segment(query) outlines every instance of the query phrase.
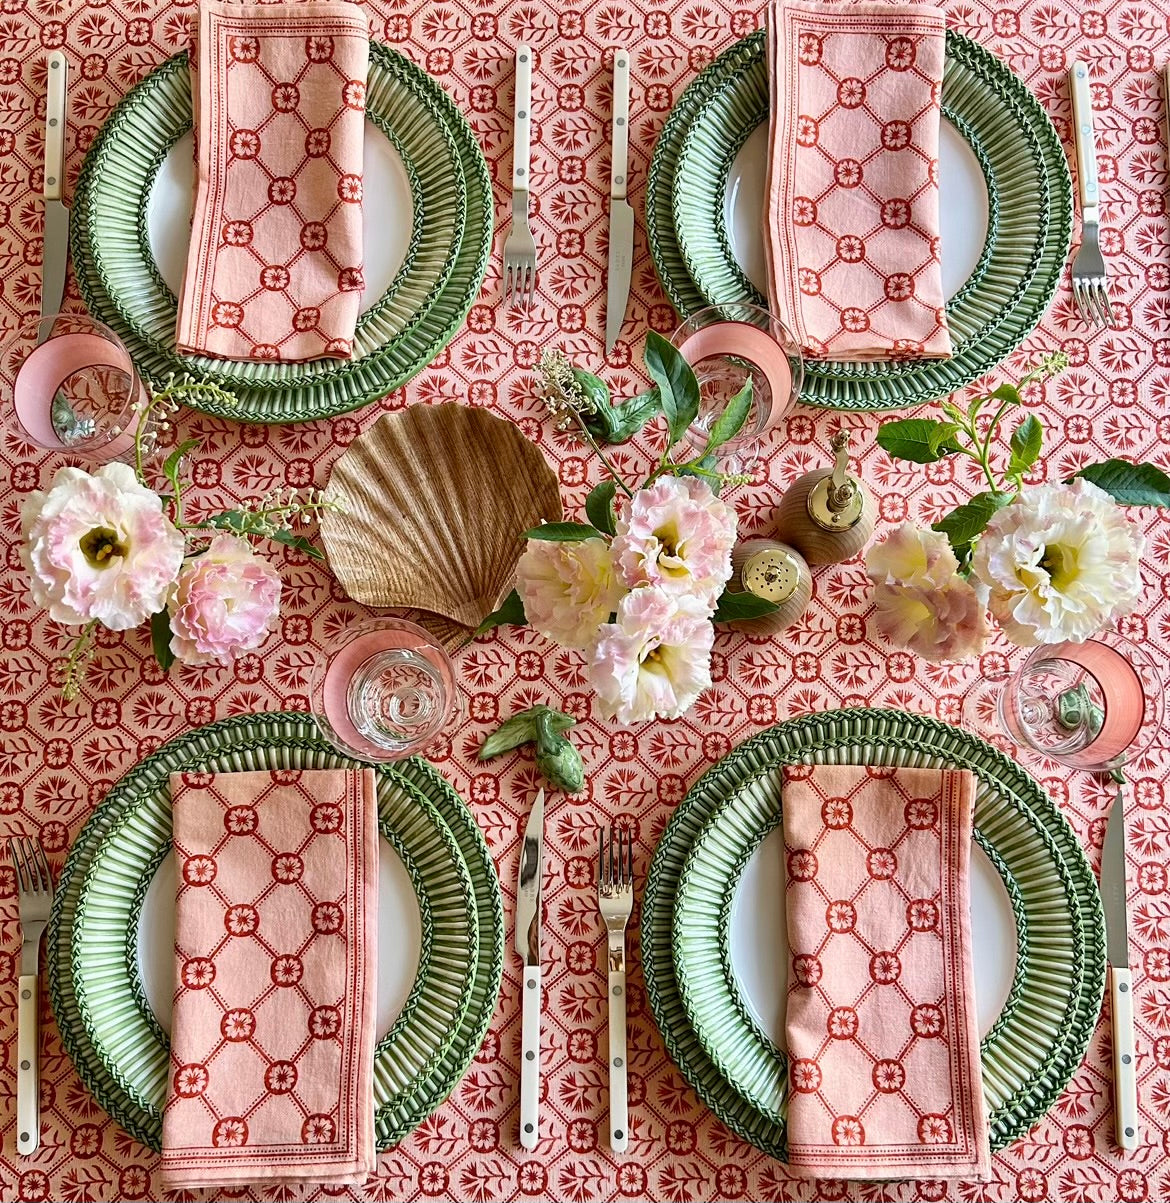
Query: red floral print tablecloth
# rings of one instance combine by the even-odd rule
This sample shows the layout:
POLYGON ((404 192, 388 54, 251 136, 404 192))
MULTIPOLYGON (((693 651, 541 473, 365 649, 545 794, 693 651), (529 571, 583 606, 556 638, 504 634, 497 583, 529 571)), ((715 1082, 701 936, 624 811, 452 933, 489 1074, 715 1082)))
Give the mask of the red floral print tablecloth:
MULTIPOLYGON (((867 630, 867 585, 860 562, 819 571, 813 607, 795 628, 770 642, 722 632, 715 643, 714 685, 685 719, 624 731, 592 717, 582 660, 522 631, 498 633, 463 650, 456 661, 469 715, 436 763, 470 802, 499 868, 510 918, 521 823, 538 783, 529 759, 482 767, 473 758, 482 735, 514 710, 543 701, 573 710, 590 780, 587 805, 558 801, 548 817, 544 1138, 534 1155, 518 1148, 519 963, 509 954, 499 1003, 483 1048, 449 1101, 399 1147, 379 1159, 377 1176, 352 1199, 711 1199, 812 1198, 1133 1200, 1170 1197, 1170 832, 1164 801, 1170 754, 1162 747, 1132 771, 1130 900, 1142 1124, 1141 1147, 1123 1157, 1113 1144, 1108 1029, 1099 1026, 1086 1059, 1047 1118, 996 1158, 987 1184, 809 1184, 727 1133, 672 1066, 648 1012, 634 943, 630 992, 630 1155, 619 1163, 607 1152, 604 984, 592 873, 593 825, 603 816, 635 831, 639 879, 671 810, 696 778, 742 738, 790 715, 856 702, 904 707, 956 721, 978 666, 959 672, 888 652, 867 630)), ((438 76, 470 119, 493 170, 497 222, 506 234, 511 154, 512 47, 521 40, 536 47, 532 188, 542 271, 535 310, 521 321, 497 307, 498 252, 481 295, 451 347, 405 388, 351 418, 269 430, 184 414, 178 435, 199 438, 192 505, 205 510, 284 486, 322 485, 339 453, 385 409, 451 400, 488 407, 516 421, 557 467, 570 515, 600 472, 590 455, 550 429, 535 393, 539 353, 557 343, 628 395, 639 387, 640 340, 602 361, 611 47, 629 46, 633 70, 631 198, 641 212, 650 150, 672 104, 697 71, 759 23, 761 2, 726 7, 709 0, 568 0, 560 5, 522 0, 375 0, 367 5, 375 33, 438 76)), ((1076 322, 1066 280, 1045 322, 1008 365, 1013 369, 1056 346, 1070 355, 1070 370, 1027 398, 1047 427, 1047 455, 1032 478, 1056 480, 1086 461, 1117 454, 1170 466, 1170 228, 1163 100, 1156 68, 1170 56, 1166 5, 1146 0, 982 0, 949 6, 949 24, 992 49, 1028 80, 1068 143, 1067 67, 1079 55, 1091 64, 1104 204, 1102 243, 1113 278, 1118 330, 1088 334, 1076 322)), ((143 634, 103 635, 84 698, 66 704, 57 690, 67 636, 34 607, 16 557, 20 504, 29 490, 47 485, 56 464, 1 443, 0 812, 6 830, 41 835, 56 866, 107 787, 160 741, 223 715, 306 705, 307 675, 318 646, 365 611, 345 598, 325 568, 286 548, 275 554, 286 592, 278 633, 232 668, 157 670, 143 634)), ((150 69, 188 44, 195 5, 141 0, 3 0, 0 4, 0 325, 11 328, 39 307, 44 52, 63 45, 71 65, 68 197, 86 149, 119 97, 150 69)), ((157 1199, 157 1158, 118 1129, 81 1085, 45 1012, 42 1148, 28 1161, 14 1156, 17 907, 8 864, 0 869, 0 1200, 157 1199)), ((822 460, 830 433, 847 426, 886 525, 909 516, 930 521, 979 488, 966 463, 894 464, 872 443, 877 419, 796 409, 777 436, 765 476, 731 494, 746 531, 763 527, 782 487, 822 460)), ((1147 510, 1146 595, 1125 629, 1170 660, 1170 525, 1147 510)), ((1037 771, 1097 860, 1112 787, 1041 764, 1037 771)), ((640 221, 626 336, 676 323, 654 274, 640 221)), ((636 442, 614 457, 633 474, 648 466, 649 448, 636 442)), ((325 1192, 297 1186, 232 1197, 317 1199, 325 1192)), ((998 643, 982 660, 988 670, 1009 650, 998 643)))

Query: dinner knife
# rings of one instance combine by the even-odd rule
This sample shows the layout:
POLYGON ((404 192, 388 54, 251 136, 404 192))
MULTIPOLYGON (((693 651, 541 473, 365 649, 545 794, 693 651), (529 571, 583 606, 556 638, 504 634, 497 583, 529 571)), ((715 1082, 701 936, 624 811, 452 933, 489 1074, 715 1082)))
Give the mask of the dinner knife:
POLYGON ((69 212, 62 200, 64 183, 67 80, 67 59, 61 50, 53 50, 47 58, 46 121, 44 151, 44 230, 42 268, 41 321, 38 331, 38 344, 44 341, 51 333, 51 323, 42 320, 60 313, 64 292, 69 230, 69 212))
POLYGON ((520 1094, 520 1145, 526 1149, 535 1149, 538 1136, 538 1104, 540 1077, 540 1014, 541 1000, 540 935, 544 789, 537 795, 528 819, 522 844, 518 875, 515 929, 515 946, 524 963, 522 998, 522 1052, 520 1094))
POLYGON ((628 50, 622 48, 615 51, 613 74, 613 114, 609 235, 609 254, 607 271, 606 354, 611 352, 620 334, 630 291, 634 234, 634 213, 627 199, 630 67, 628 50))
POLYGON ((1127 873, 1123 786, 1118 791, 1108 817, 1101 862, 1100 889, 1104 906, 1109 970, 1114 1082, 1115 1139, 1122 1149, 1135 1149, 1138 1143, 1138 1119, 1132 985, 1128 954, 1127 873))

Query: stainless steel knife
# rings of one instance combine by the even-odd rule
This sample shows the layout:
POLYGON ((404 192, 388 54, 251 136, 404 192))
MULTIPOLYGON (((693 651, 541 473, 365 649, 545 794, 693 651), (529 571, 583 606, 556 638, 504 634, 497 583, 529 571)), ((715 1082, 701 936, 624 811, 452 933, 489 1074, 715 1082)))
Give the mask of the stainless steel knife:
POLYGON ((544 789, 537 795, 528 819, 522 844, 518 875, 515 926, 515 946, 524 963, 522 995, 522 1053, 520 1095, 520 1145, 529 1150, 536 1148, 538 1136, 538 1107, 540 1076, 540 1036, 541 974, 540 957, 541 891, 543 856, 543 819, 544 789))
POLYGON ((1127 881, 1124 787, 1120 787, 1108 817, 1101 864, 1100 889, 1104 906, 1109 970, 1114 1082, 1115 1139, 1122 1149, 1134 1149, 1138 1143, 1138 1117, 1132 987, 1128 948, 1127 881))
POLYGON ((630 67, 628 50, 622 48, 615 51, 613 74, 614 78, 610 216, 609 225, 609 252, 607 272, 606 353, 611 352, 620 334, 630 291, 634 235, 634 213, 627 199, 630 67))
MULTIPOLYGON (((44 238, 42 272, 41 317, 45 319, 60 312, 64 293, 66 265, 68 253, 69 212, 62 200, 64 187, 67 80, 67 59, 61 50, 53 50, 47 60, 46 124, 44 150, 44 238)), ((38 343, 43 342, 51 331, 51 323, 42 320, 38 332, 38 343)))

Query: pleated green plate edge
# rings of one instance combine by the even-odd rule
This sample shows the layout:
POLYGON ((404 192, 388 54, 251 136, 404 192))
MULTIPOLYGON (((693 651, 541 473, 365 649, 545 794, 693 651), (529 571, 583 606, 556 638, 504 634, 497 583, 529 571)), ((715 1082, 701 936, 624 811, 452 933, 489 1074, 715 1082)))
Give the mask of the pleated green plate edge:
MULTIPOLYGON (((166 782, 160 780, 154 788, 139 790, 128 808, 99 844, 85 874, 74 913, 71 963, 78 1013, 94 1049, 120 1088, 157 1123, 161 1123, 169 1073, 169 1043, 147 1002, 138 971, 138 933, 142 904, 155 871, 171 845, 170 808, 166 782), (134 887, 118 899, 118 883, 111 880, 115 859, 134 875, 134 887), (122 946, 116 953, 108 944, 111 931, 122 946), (87 913, 93 901, 100 914, 91 922, 87 913), (133 1057, 119 1055, 132 1048, 133 1057)), ((454 1039, 468 1004, 478 950, 472 882, 453 838, 434 806, 388 774, 378 775, 379 829, 402 861, 419 899, 423 933, 420 961, 413 986, 391 1030, 379 1041, 374 1066, 376 1107, 392 1106, 396 1097, 433 1072, 454 1039), (442 965, 433 955, 439 937, 449 949, 465 941, 461 960, 442 965), (442 985, 452 970, 459 978, 454 984, 442 985), (445 852, 446 860, 436 865, 434 852, 445 852), (439 1002, 449 1009, 439 1015, 433 1014, 439 1002)), ((301 769, 328 768, 353 763, 338 754, 266 738, 251 745, 235 743, 228 752, 203 758, 199 767, 219 766, 229 756, 234 763, 216 771, 248 770, 250 754, 258 753, 262 768, 265 754, 285 747, 301 769)))
MULTIPOLYGON (((1063 990, 1054 986, 1081 941, 1081 910, 1068 869, 1038 816, 1000 778, 977 771, 976 839, 996 868, 1011 902, 1016 928, 1017 964, 1003 1008, 981 1044, 985 1094, 989 1095, 991 1132, 1019 1122, 1016 1109, 1038 1066, 1064 1059, 1065 1018, 1076 1019, 1084 970, 1067 979, 1063 990), (1053 872, 1065 891, 1056 905, 1050 898, 1053 872), (1042 858, 1044 875, 1037 888, 1037 866, 1024 863, 1042 858), (1006 850, 1003 857, 996 850, 997 839, 1006 850), (1022 871, 1013 873, 1004 856, 1022 871), (1049 1022, 1037 1022, 1037 1012, 1049 1022)), ((703 1050, 743 1097, 771 1117, 784 1114, 783 1055, 759 1028, 736 987, 730 959, 730 924, 733 902, 747 861, 780 816, 778 762, 759 764, 748 776, 726 785, 685 858, 676 894, 672 949, 681 996, 703 1050), (774 1090, 770 1100, 742 1080, 732 1065, 754 1060, 774 1090), (717 984, 708 998, 698 987, 699 959, 705 967, 718 960, 717 984), (735 1029, 725 1022, 725 1008, 735 1012, 735 1029), (762 1059, 771 1058, 775 1065, 767 1071, 762 1059), (703 949, 690 968, 697 943, 703 949)), ((950 767, 955 757, 924 747, 850 747, 832 748, 832 762, 950 767)), ((1025 784, 1023 770, 1017 770, 1017 783, 1025 784)))
MULTIPOLYGON (((240 403, 231 407, 206 398, 198 404, 203 413, 240 421, 274 423, 307 421, 341 415, 388 394, 419 373, 446 346, 464 320, 483 282, 493 237, 493 199, 490 172, 474 133, 449 96, 429 77, 416 68, 458 150, 465 179, 466 225, 450 280, 431 305, 419 327, 362 358, 341 363, 332 373, 302 384, 243 387, 235 382, 228 386, 240 403)), ((125 342, 141 373, 156 388, 173 372, 205 378, 189 358, 173 350, 166 354, 151 353, 127 324, 94 267, 89 251, 83 204, 88 171, 93 171, 105 133, 117 113, 116 108, 86 157, 75 193, 70 232, 70 251, 81 292, 89 312, 112 327, 125 342)), ((164 64, 126 96, 118 107, 143 102, 148 87, 169 64, 164 64)), ((385 69, 399 55, 390 48, 371 43, 371 67, 385 69)))
POLYGON ((675 810, 652 857, 644 892, 640 937, 648 1001, 670 1056, 698 1095, 730 1130, 774 1157, 784 1158, 786 1150, 783 1128, 739 1095, 706 1055, 691 1024, 679 990, 673 955, 674 916, 678 883, 686 854, 721 796, 724 781, 745 758, 767 754, 775 740, 785 752, 804 755, 824 748, 903 738, 916 749, 946 740, 967 749, 979 764, 956 758, 954 762, 989 774, 1022 775, 1028 793, 1018 799, 1039 818, 1052 821, 1049 833, 1075 886, 1081 916, 1084 977, 1079 1010, 1068 1030, 1064 1056, 1059 1064, 1049 1063, 1020 1094, 1016 1117, 1001 1116, 991 1133, 993 1149, 1000 1149, 1015 1140, 1052 1107, 1083 1058, 1099 1015, 1105 975, 1104 918, 1094 875, 1071 827, 1035 782, 1003 754, 970 733, 929 718, 894 710, 860 708, 822 712, 792 719, 749 738, 703 775, 675 810))
MULTIPOLYGON (((480 950, 468 1008, 455 1040, 438 1066, 411 1098, 377 1114, 376 1135, 379 1149, 389 1149, 440 1106, 462 1078, 484 1038, 499 992, 503 967, 504 930, 502 900, 494 867, 484 838, 465 804, 447 781, 425 763, 413 759, 400 762, 386 772, 435 805, 459 847, 474 886, 480 950)), ((78 1019, 70 966, 70 942, 73 910, 92 849, 116 822, 131 796, 113 788, 79 832, 58 881, 46 939, 50 999, 64 1046, 82 1080, 100 1104, 136 1139, 150 1148, 151 1137, 140 1110, 132 1107, 93 1050, 78 1019)), ((248 739, 254 732, 284 734, 329 751, 310 718, 300 712, 276 712, 225 719, 174 738, 141 763, 158 758, 168 765, 172 755, 190 748, 213 756, 234 739, 248 739)))
MULTIPOLYGON (((1050 119, 1022 82, 989 52, 964 36, 947 31, 947 46, 963 45, 969 54, 986 58, 1020 94, 1021 109, 1029 115, 1042 146, 1049 199, 1050 231, 1036 277, 996 332, 996 339, 986 343, 980 363, 954 375, 955 360, 930 362, 921 372, 951 371, 942 384, 909 387, 905 377, 899 377, 895 386, 884 378, 839 379, 819 369, 816 361, 806 360, 802 402, 817 407, 865 412, 905 408, 947 395, 996 366, 1031 334, 1056 293, 1071 243, 1073 213, 1071 179, 1060 140, 1050 119), (1006 319, 1022 310, 1018 329, 1006 319)), ((658 278, 676 310, 685 316, 709 304, 688 274, 673 225, 673 192, 681 142, 694 116, 726 78, 762 55, 764 31, 758 31, 731 46, 693 80, 673 108, 656 142, 648 175, 645 212, 649 245, 658 278)))

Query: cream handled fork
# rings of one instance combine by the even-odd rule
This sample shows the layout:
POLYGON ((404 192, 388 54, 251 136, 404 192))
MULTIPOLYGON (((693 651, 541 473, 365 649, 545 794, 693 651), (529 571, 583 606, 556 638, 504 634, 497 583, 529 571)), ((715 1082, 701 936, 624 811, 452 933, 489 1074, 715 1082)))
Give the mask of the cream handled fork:
POLYGON ((22 942, 20 972, 18 983, 17 1090, 17 1151, 22 1155, 30 1155, 38 1149, 40 1134, 39 1105, 39 944, 48 920, 53 896, 52 878, 44 852, 39 842, 28 837, 9 839, 9 852, 16 874, 22 942))
POLYGON ((1082 241, 1072 266, 1072 285, 1075 303, 1082 321, 1089 325, 1113 326, 1114 318, 1108 295, 1108 278, 1099 243, 1100 191, 1094 137, 1090 84, 1086 64, 1078 60, 1073 63, 1070 74, 1073 108, 1074 141, 1078 167, 1078 192, 1082 215, 1082 241))
POLYGON ((532 53, 530 46, 522 44, 517 47, 515 62, 514 146, 512 180, 512 224, 504 246, 502 291, 505 302, 511 306, 531 307, 536 283, 536 247, 529 218, 532 53))
POLYGON ((628 1145, 628 1121, 625 929, 633 908, 633 842, 631 833, 613 829, 608 833, 599 827, 598 836, 598 906, 607 931, 608 999, 609 1003, 610 1137, 611 1149, 618 1154, 626 1152, 628 1145))

